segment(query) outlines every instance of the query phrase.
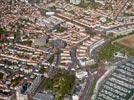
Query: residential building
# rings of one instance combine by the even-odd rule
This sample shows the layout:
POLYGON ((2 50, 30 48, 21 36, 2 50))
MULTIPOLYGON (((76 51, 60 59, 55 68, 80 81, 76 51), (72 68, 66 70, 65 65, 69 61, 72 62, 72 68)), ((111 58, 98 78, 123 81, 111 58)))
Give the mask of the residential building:
POLYGON ((75 4, 76 4, 76 5, 81 3, 81 0, 70 0, 70 3, 75 4))

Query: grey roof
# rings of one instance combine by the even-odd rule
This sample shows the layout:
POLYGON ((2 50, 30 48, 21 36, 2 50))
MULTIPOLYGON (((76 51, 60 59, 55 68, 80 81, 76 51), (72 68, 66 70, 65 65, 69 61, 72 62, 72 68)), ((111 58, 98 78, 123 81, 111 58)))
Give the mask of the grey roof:
POLYGON ((34 40, 34 45, 44 46, 46 43, 46 38, 44 37, 40 37, 34 40))
POLYGON ((37 93, 33 98, 33 100, 54 100, 54 96, 49 94, 41 93, 37 93))

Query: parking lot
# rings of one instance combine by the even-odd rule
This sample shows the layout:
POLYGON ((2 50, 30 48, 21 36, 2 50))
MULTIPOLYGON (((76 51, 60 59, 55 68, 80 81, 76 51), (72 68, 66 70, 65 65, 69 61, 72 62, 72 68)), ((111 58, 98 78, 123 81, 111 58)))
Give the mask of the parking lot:
POLYGON ((97 98, 97 100, 101 100, 105 99, 110 100, 128 100, 133 96, 134 86, 134 77, 133 79, 134 75, 134 59, 129 59, 128 61, 121 63, 123 64, 118 64, 116 69, 115 70, 102 85, 99 91, 97 98))

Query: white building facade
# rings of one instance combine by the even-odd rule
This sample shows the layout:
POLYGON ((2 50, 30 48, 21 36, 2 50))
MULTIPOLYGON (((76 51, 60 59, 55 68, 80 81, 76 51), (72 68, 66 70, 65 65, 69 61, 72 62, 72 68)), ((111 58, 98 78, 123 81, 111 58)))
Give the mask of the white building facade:
POLYGON ((76 5, 81 3, 81 0, 70 0, 70 3, 75 4, 76 4, 76 5))

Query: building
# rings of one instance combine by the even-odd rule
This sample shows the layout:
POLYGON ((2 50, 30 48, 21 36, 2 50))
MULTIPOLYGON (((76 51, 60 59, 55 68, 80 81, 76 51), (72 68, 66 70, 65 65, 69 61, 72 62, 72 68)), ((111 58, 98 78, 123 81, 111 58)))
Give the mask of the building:
POLYGON ((41 93, 37 93, 33 98, 33 100, 54 100, 54 96, 49 94, 41 93))
POLYGON ((44 37, 40 37, 38 38, 33 40, 33 46, 37 46, 42 47, 46 45, 47 39, 44 37))
POLYGON ((114 66, 116 67, 114 71, 107 77, 103 84, 101 84, 100 89, 99 88, 98 93, 96 97, 96 100, 99 100, 103 98, 103 99, 110 100, 116 100, 120 99, 121 100, 132 100, 129 98, 132 98, 134 94, 133 92, 134 88, 133 82, 134 82, 133 76, 134 70, 134 59, 132 58, 127 59, 129 60, 122 61, 116 65, 114 66))
POLYGON ((76 4, 76 5, 81 3, 81 0, 70 0, 70 3, 75 4, 76 4))
POLYGON ((101 3, 99 4, 105 5, 105 0, 95 0, 96 3, 101 3))
POLYGON ((87 75, 89 74, 85 71, 77 71, 76 73, 76 77, 81 80, 85 77, 89 76, 87 75))
POLYGON ((40 83, 42 79, 42 77, 40 75, 36 77, 36 78, 31 85, 27 90, 26 93, 29 94, 33 94, 36 90, 40 84, 40 83))

